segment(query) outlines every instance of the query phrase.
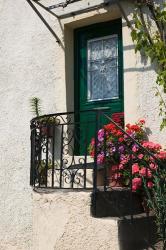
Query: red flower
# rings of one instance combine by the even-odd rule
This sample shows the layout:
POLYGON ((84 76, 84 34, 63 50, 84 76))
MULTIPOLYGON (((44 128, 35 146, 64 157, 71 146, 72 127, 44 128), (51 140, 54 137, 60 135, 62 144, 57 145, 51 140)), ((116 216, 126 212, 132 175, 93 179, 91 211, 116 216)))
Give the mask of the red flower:
POLYGON ((111 123, 104 126, 104 128, 108 131, 113 131, 111 130, 115 129, 115 125, 111 123))
POLYGON ((91 151, 90 154, 91 157, 94 157, 94 151, 91 151))
POLYGON ((140 129, 140 126, 136 125, 132 125, 131 128, 133 130, 136 132, 140 131, 141 127, 140 129))
POLYGON ((122 138, 121 136, 118 140, 119 142, 123 142, 124 140, 123 136, 122 138))
POLYGON ((112 171, 116 171, 120 169, 119 168, 118 165, 113 165, 111 169, 112 171))
POLYGON ((132 134, 132 130, 131 129, 127 129, 126 131, 129 135, 132 134))
POLYGON ((123 134, 121 131, 117 131, 116 135, 118 136, 122 136, 123 134))
POLYGON ((126 123, 126 126, 129 130, 131 125, 130 126, 129 122, 127 125, 126 123))
POLYGON ((139 121, 142 125, 145 124, 145 120, 144 119, 140 119, 139 121))

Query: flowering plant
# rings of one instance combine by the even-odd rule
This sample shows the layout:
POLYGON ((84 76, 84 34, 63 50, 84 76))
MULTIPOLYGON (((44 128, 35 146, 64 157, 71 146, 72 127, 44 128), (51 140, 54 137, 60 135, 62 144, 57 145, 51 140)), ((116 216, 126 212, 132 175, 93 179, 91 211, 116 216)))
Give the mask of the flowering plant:
MULTIPOLYGON (((111 169, 111 179, 114 183, 116 181, 121 183, 122 186, 129 186, 132 179, 132 191, 142 191, 144 183, 146 182, 147 188, 151 189, 154 185, 153 176, 155 171, 157 171, 158 167, 156 159, 162 160, 166 160, 166 151, 162 151, 162 148, 160 144, 155 143, 145 140, 146 137, 144 125, 145 125, 145 120, 141 119, 135 125, 127 124, 125 128, 125 132, 119 128, 116 124, 110 123, 106 125, 98 131, 97 140, 97 164, 99 165, 104 164, 111 169)), ((89 148, 89 152, 92 158, 95 154, 95 140, 96 139, 92 138, 89 148)))

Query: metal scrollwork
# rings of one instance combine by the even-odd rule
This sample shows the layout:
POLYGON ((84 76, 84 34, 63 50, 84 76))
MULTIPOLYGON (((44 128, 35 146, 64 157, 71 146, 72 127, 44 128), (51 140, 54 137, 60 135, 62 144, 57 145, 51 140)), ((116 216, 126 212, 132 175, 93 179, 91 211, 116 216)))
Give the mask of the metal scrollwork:
POLYGON ((78 150, 79 141, 82 137, 78 136, 78 131, 80 128, 80 124, 75 123, 75 113, 70 112, 68 113, 62 113, 37 117, 31 121, 31 131, 34 130, 33 137, 33 153, 31 157, 33 170, 35 172, 34 179, 34 185, 37 187, 66 188, 81 188, 86 187, 86 173, 87 155, 79 155, 78 150))

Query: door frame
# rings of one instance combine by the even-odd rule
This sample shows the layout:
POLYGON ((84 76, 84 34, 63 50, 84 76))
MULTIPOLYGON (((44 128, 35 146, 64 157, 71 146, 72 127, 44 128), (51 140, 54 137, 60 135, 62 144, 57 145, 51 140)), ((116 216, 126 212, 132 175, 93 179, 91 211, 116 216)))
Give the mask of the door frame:
MULTIPOLYGON (((124 78, 123 59, 123 52, 122 33, 122 20, 123 19, 119 18, 118 19, 105 22, 102 22, 94 24, 87 26, 82 27, 74 30, 74 110, 79 113, 80 109, 80 82, 79 78, 80 66, 79 60, 80 60, 78 51, 80 43, 79 44, 79 39, 78 39, 80 32, 84 32, 90 29, 97 29, 98 27, 102 27, 110 25, 116 25, 120 23, 121 23, 121 28, 120 32, 117 33, 120 34, 119 45, 119 49, 120 53, 119 58, 121 69, 119 72, 119 84, 121 84, 120 89, 120 97, 122 100, 122 113, 124 110, 124 78)), ((113 103, 117 100, 115 100, 113 99, 109 101, 113 103)), ((77 117, 77 121, 79 118, 80 117, 77 117)), ((95 100, 94 104, 96 102, 95 100)))

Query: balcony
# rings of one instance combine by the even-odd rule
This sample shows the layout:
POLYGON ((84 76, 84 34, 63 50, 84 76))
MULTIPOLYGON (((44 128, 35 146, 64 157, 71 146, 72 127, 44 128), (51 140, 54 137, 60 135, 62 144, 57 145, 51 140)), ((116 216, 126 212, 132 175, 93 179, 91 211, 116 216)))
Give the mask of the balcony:
POLYGON ((126 232, 130 232, 131 236, 127 244, 133 249, 136 240, 143 248, 155 244, 157 232, 156 231, 155 217, 143 202, 141 192, 135 192, 133 182, 134 175, 138 177, 133 171, 133 165, 139 165, 143 176, 142 180, 144 185, 148 186, 149 177, 153 182, 151 174, 158 176, 162 186, 165 181, 159 171, 166 168, 163 162, 150 150, 142 145, 139 140, 123 129, 123 115, 119 113, 109 116, 110 110, 106 109, 102 110, 97 109, 79 112, 69 112, 46 115, 34 118, 31 122, 31 161, 30 184, 36 190, 52 190, 89 191, 91 194, 91 215, 95 217, 116 217, 118 222, 118 227, 120 240, 124 243, 124 250, 126 243, 126 232), (114 176, 121 174, 121 164, 117 164, 120 160, 122 155, 127 155, 127 172, 123 172, 126 182, 123 181, 123 185, 119 185, 119 179, 114 176), (119 134, 121 135, 115 140, 113 145, 109 142, 119 134), (125 146, 125 153, 118 151, 123 149, 125 146), (119 140, 121 137, 125 140, 119 140), (114 154, 115 150, 118 154, 114 154))
MULTIPOLYGON (((145 180, 149 173, 149 167, 151 164, 159 169, 165 167, 161 161, 130 134, 123 129, 123 125, 118 122, 123 120, 121 114, 114 114, 111 119, 109 115, 109 110, 96 110, 98 109, 80 112, 70 112, 47 115, 32 119, 31 124, 31 166, 30 183, 35 190, 45 189, 64 190, 89 190, 91 193, 91 214, 96 217, 116 217, 120 218, 119 224, 120 238, 125 241, 126 238, 125 233, 131 231, 131 249, 133 249, 133 245, 136 239, 144 248, 148 244, 152 244, 156 239, 156 227, 154 221, 154 216, 150 214, 142 204, 142 197, 133 191, 133 164, 143 165, 146 170, 144 174, 145 180), (117 167, 109 156, 116 150, 122 149, 125 145, 125 152, 128 156, 127 166, 128 170, 127 183, 122 186, 118 185, 118 179, 112 179, 113 173, 113 168, 117 167), (107 132, 108 127, 102 125, 113 125, 117 132, 121 134, 125 141, 118 140, 114 142, 114 148, 108 144, 108 138, 113 135, 114 131, 107 132), (103 156, 102 161, 100 161, 101 143, 103 156), (93 145, 93 154, 89 144, 93 145), (146 157, 139 157, 144 154, 146 157), (100 136, 102 131, 102 139, 100 136), (133 147, 137 149, 133 151, 133 147), (133 232, 133 224, 135 229, 133 232)), ((120 165, 117 173, 119 173, 120 165)))
MULTIPOLYGON (((92 138, 96 139, 96 143, 98 131, 103 124, 110 123, 110 118, 106 115, 110 112, 106 109, 104 110, 92 110, 80 112, 70 112, 47 115, 32 119, 31 124, 31 177, 30 184, 35 188, 72 189, 89 189, 93 190, 96 185, 100 186, 100 188, 109 189, 107 179, 107 173, 105 166, 97 163, 97 153, 92 158, 89 154, 89 146, 92 138), (105 176, 103 176, 99 173, 105 169, 105 176)), ((123 114, 119 113, 119 116, 123 119, 123 114)), ((116 114, 113 115, 116 121, 116 114)))
POLYGON ((30 183, 35 190, 40 188, 51 189, 89 190, 92 192, 92 213, 104 216, 116 214, 116 216, 121 215, 132 214, 141 212, 143 208, 139 204, 139 196, 133 190, 133 164, 145 167, 142 170, 146 170, 144 175, 145 181, 148 181, 149 169, 149 165, 158 166, 162 166, 162 162, 150 151, 142 146, 139 141, 134 138, 123 129, 123 118, 122 114, 114 114, 112 119, 109 115, 110 110, 106 109, 102 110, 97 109, 80 112, 70 112, 47 115, 42 116, 32 119, 31 124, 31 166, 30 183), (114 199, 114 208, 112 214, 109 210, 109 204, 106 212, 101 211, 100 205, 96 207, 97 201, 101 204, 107 199, 107 203, 114 199), (124 172, 122 177, 121 164, 114 164, 120 161, 121 157, 127 155, 127 171, 124 172), (122 136, 126 141, 115 140, 113 146, 109 138, 114 137, 114 131, 122 136), (114 126, 114 129, 108 132, 105 125, 114 126), (123 181, 123 185, 119 185, 119 174, 121 182, 123 181), (118 201, 123 200, 123 205, 118 201), (125 149, 125 153, 120 152, 125 149), (113 153, 117 150, 117 154, 113 153), (145 155, 142 159, 141 155, 145 155), (101 134, 102 131, 102 138, 100 138, 101 134), (100 212, 97 212, 98 208, 100 212))

